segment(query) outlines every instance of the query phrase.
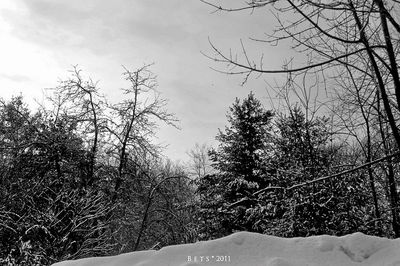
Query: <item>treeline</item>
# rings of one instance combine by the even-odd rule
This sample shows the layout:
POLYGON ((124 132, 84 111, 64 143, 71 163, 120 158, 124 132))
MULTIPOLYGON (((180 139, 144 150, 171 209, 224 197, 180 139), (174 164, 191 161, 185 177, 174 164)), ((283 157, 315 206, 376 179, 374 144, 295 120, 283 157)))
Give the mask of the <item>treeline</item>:
POLYGON ((359 100, 352 94, 337 98, 337 108, 321 115, 304 102, 291 104, 287 98, 284 112, 267 110, 251 92, 244 100, 237 99, 227 112, 228 125, 216 135, 218 147, 197 146, 190 151, 191 163, 182 166, 162 158, 162 148, 152 142, 159 122, 176 126, 177 119, 166 110, 166 101, 160 98, 155 77, 147 65, 135 71, 124 70, 127 87, 122 91, 126 98, 118 103, 110 103, 100 92, 96 83, 83 77, 79 69, 74 69, 69 78, 50 91, 46 104, 33 111, 26 107, 23 97, 15 97, 8 101, 0 101, 0 265, 48 265, 57 261, 94 256, 113 255, 137 250, 158 249, 163 246, 211 239, 242 230, 286 237, 305 236, 321 234, 342 235, 358 231, 378 236, 399 237, 398 196, 398 149, 385 116, 380 110, 379 101, 375 97, 359 100))
POLYGON ((108 255, 194 241, 193 210, 193 189, 183 167, 161 158, 161 149, 151 141, 159 122, 175 126, 176 118, 166 110, 165 101, 158 96, 155 77, 147 65, 135 71, 126 70, 124 74, 127 86, 123 91, 125 97, 120 103, 108 103, 100 93, 96 83, 83 77, 80 69, 74 69, 68 79, 63 81, 48 94, 47 104, 34 112, 28 109, 22 97, 15 97, 7 102, 2 100, 0 110, 0 265, 48 265, 57 261, 93 256, 108 255))
MULTIPOLYGON (((360 0, 336 1, 273 1, 255 0, 240 4, 214 0, 200 0, 217 13, 254 12, 260 14, 272 14, 275 21, 267 20, 270 26, 263 35, 249 36, 247 41, 240 40, 239 50, 225 49, 217 44, 217 40, 210 42, 211 51, 207 56, 218 64, 214 68, 223 73, 242 76, 244 85, 251 79, 273 75, 266 82, 269 94, 283 101, 285 109, 283 116, 277 112, 270 122, 271 129, 262 129, 260 122, 249 127, 243 118, 245 102, 254 101, 249 98, 241 104, 237 103, 228 117, 231 121, 230 126, 218 135, 222 144, 212 153, 212 160, 217 172, 202 179, 204 201, 203 206, 205 237, 210 233, 218 234, 220 228, 230 232, 243 229, 288 236, 300 236, 319 233, 342 234, 355 230, 378 235, 400 237, 398 186, 400 135, 400 105, 399 42, 400 38, 399 1, 360 0), (268 136, 261 139, 266 143, 259 145, 254 153, 255 145, 245 138, 247 128, 268 136), (269 57, 277 46, 283 65, 274 67, 269 57), (290 47, 290 54, 282 53, 281 47, 290 47), (272 78, 283 78, 282 82, 271 83, 272 78), (250 164, 253 174, 243 172, 250 164), (247 153, 239 152, 239 146, 248 149, 247 153), (220 214, 223 224, 215 216, 216 211, 220 214), (205 190, 211 184, 215 184, 212 191, 205 190), (247 162, 246 166, 239 167, 239 161, 247 162), (293 98, 297 99, 298 105, 293 105, 293 98), (232 188, 227 193, 224 187, 232 188), (328 120, 318 115, 325 115, 328 120)), ((260 116, 261 111, 252 114, 260 116)))
POLYGON ((210 163, 215 170, 204 175, 199 179, 197 191, 200 197, 200 207, 201 225, 198 233, 203 240, 218 237, 242 230, 287 237, 307 236, 320 234, 341 235, 356 232, 388 237, 399 237, 398 206, 398 160, 396 144, 388 130, 388 124, 377 121, 381 114, 371 112, 368 122, 371 127, 366 128, 364 124, 346 134, 344 130, 338 132, 339 123, 332 126, 332 119, 315 113, 309 114, 298 104, 288 105, 286 114, 272 112, 264 109, 259 100, 252 94, 242 101, 236 100, 227 116, 229 125, 216 136, 220 146, 210 151, 210 163), (350 135, 356 131, 358 135, 350 135))

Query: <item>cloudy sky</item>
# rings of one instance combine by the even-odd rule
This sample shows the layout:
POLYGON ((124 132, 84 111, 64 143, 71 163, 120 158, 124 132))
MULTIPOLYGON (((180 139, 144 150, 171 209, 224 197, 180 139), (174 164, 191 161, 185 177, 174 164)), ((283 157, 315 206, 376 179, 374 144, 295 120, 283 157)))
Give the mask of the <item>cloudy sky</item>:
MULTIPOLYGON (((282 55, 287 52, 282 47, 260 50, 252 47, 247 37, 261 37, 272 29, 273 18, 267 10, 236 13, 212 13, 213 9, 198 0, 115 0, 111 1, 101 0, 0 0, 0 79, 1 97, 7 99, 14 95, 22 94, 28 102, 41 101, 43 97, 43 88, 55 87, 58 80, 67 77, 72 65, 79 65, 86 75, 98 81, 102 92, 115 102, 119 99, 118 89, 126 85, 121 79, 122 65, 132 70, 146 63, 155 63, 151 70, 158 76, 159 90, 169 101, 168 109, 180 119, 180 130, 161 125, 157 142, 169 145, 164 154, 175 160, 186 160, 186 152, 197 143, 215 144, 214 138, 219 128, 223 128, 226 123, 226 111, 236 97, 243 98, 252 90, 269 109, 265 81, 272 83, 275 77, 263 77, 250 81, 244 86, 239 85, 243 78, 216 73, 210 67, 224 67, 206 58, 200 53, 212 54, 208 41, 209 37, 215 45, 226 51, 239 51, 241 38, 248 45, 253 55, 257 56, 263 53, 267 63, 276 68, 282 64, 282 55)), ((242 0, 231 0, 230 3, 240 5, 242 0)))

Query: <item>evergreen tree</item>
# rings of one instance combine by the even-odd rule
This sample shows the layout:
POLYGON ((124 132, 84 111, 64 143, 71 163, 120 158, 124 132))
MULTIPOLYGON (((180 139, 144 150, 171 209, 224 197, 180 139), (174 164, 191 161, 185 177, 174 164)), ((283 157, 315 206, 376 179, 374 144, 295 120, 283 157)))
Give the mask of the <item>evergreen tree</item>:
MULTIPOLYGON (((366 185, 361 173, 353 173, 342 176, 301 186, 291 191, 287 191, 279 204, 283 210, 281 217, 276 217, 276 222, 279 226, 267 228, 266 233, 283 236, 304 236, 320 234, 326 234, 341 235, 357 231, 370 232, 365 219, 370 220, 368 213, 364 210, 370 210, 368 201, 366 185)), ((317 179, 322 176, 337 173, 340 169, 339 165, 351 164, 352 155, 330 141, 331 135, 327 127, 328 120, 323 117, 315 117, 310 121, 297 106, 289 110, 289 115, 279 117, 276 122, 277 132, 275 143, 275 154, 274 158, 277 169, 277 175, 276 182, 279 186, 287 188, 317 179)))
POLYGON ((237 98, 226 116, 230 125, 224 131, 220 131, 216 138, 219 142, 218 148, 210 151, 210 156, 217 173, 200 178, 198 190, 201 202, 201 216, 203 232, 206 237, 216 237, 234 232, 235 230, 258 231, 255 226, 257 216, 251 211, 260 204, 252 195, 256 191, 269 185, 270 181, 266 163, 270 149, 270 138, 272 112, 265 110, 260 101, 255 98, 252 92, 241 102, 237 98))

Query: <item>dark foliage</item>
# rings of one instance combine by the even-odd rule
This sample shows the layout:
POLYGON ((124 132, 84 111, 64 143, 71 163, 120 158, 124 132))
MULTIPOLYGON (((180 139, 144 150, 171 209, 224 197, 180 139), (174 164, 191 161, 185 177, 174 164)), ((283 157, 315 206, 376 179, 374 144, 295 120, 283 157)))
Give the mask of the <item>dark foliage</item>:
POLYGON ((31 115, 19 97, 2 106, 1 110, 2 134, 1 152, 3 168, 1 177, 2 189, 0 214, 1 218, 1 261, 10 265, 46 265, 61 259, 69 259, 91 255, 99 255, 106 254, 110 249, 104 237, 107 225, 106 217, 110 214, 111 209, 102 193, 81 188, 80 180, 85 173, 86 157, 82 141, 74 132, 74 125, 65 125, 62 120, 55 123, 39 114, 31 115))
POLYGON ((254 216, 251 210, 257 206, 257 202, 249 198, 254 192, 271 184, 270 177, 266 163, 268 155, 271 150, 271 139, 270 135, 272 112, 264 110, 259 100, 251 93, 242 103, 237 98, 227 116, 230 125, 218 133, 217 139, 220 143, 218 150, 210 150, 210 156, 217 173, 212 175, 207 175, 199 180, 199 186, 197 191, 200 197, 202 228, 204 238, 219 236, 228 234, 238 230, 257 231, 255 225, 259 217, 254 216), (241 204, 236 204, 239 200, 241 204))
POLYGON ((57 261, 94 256, 111 255, 142 249, 159 248, 166 245, 190 242, 197 238, 195 231, 193 192, 189 181, 181 167, 161 159, 161 149, 152 142, 158 120, 172 125, 176 119, 165 110, 165 101, 160 99, 155 92, 155 76, 145 66, 137 71, 124 73, 131 87, 123 92, 135 96, 118 104, 108 104, 100 95, 94 83, 83 79, 79 70, 72 71, 72 77, 55 88, 49 99, 52 106, 31 113, 24 103, 22 97, 17 97, 8 102, 1 100, 0 117, 0 265, 48 265, 57 261))
POLYGON ((197 192, 200 198, 200 206, 201 238, 208 239, 223 236, 239 230, 243 230, 288 237, 305 236, 322 234, 341 235, 359 231, 375 235, 380 230, 376 226, 368 183, 362 170, 317 182, 307 183, 321 177, 330 175, 346 169, 346 165, 353 165, 357 160, 357 154, 346 146, 336 144, 327 127, 328 120, 322 117, 314 117, 310 121, 298 106, 289 109, 289 115, 277 115, 272 128, 271 113, 263 109, 259 101, 251 94, 241 103, 237 100, 232 106, 228 115, 229 126, 216 137, 220 142, 218 149, 209 152, 217 173, 199 178, 197 192))
MULTIPOLYGON (((341 235, 357 231, 371 232, 367 226, 368 212, 370 208, 366 183, 359 173, 355 173, 300 187, 285 194, 281 201, 283 210, 280 218, 282 227, 278 232, 276 228, 268 228, 266 232, 271 231, 282 236, 303 236, 323 234, 341 235)), ((336 146, 332 140, 332 136, 327 128, 328 119, 316 117, 312 120, 307 120, 303 112, 297 106, 289 110, 289 115, 279 117, 276 122, 277 132, 275 143, 275 149, 276 181, 279 186, 289 187, 319 178, 336 172, 340 169, 339 165, 350 164, 352 158, 346 155, 344 150, 336 146)))

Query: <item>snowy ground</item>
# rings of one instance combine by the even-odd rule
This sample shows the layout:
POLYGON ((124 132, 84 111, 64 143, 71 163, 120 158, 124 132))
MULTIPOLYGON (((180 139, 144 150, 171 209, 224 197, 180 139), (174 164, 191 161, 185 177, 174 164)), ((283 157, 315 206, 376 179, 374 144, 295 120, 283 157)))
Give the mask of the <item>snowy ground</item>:
POLYGON ((129 253, 113 257, 90 258, 73 261, 67 261, 54 264, 53 266, 179 266, 208 266, 215 265, 222 266, 226 265, 245 266, 349 266, 356 265, 393 266, 400 266, 400 239, 392 240, 365 235, 361 233, 357 233, 341 237, 334 237, 325 235, 306 238, 295 238, 287 239, 246 232, 240 232, 223 238, 211 241, 165 247, 158 251, 144 251, 129 253))

